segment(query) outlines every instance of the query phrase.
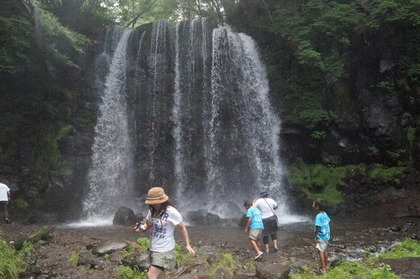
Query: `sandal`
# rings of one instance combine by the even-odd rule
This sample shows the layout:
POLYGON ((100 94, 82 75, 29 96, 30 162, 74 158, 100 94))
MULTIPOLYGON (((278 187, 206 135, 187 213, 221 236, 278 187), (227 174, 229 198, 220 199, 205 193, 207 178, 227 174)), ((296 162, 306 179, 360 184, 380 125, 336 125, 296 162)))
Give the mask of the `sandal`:
POLYGON ((260 258, 261 258, 261 256, 265 253, 261 252, 256 256, 255 255, 254 260, 256 260, 260 258))

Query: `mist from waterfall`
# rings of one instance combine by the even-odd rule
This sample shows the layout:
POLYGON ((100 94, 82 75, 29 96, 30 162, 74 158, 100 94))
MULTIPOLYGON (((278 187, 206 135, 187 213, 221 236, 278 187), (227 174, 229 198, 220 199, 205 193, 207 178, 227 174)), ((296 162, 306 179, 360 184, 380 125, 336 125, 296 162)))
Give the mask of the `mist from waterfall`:
POLYGON ((109 30, 104 45, 104 50, 97 58, 97 87, 102 99, 92 150, 92 167, 89 173, 89 192, 84 204, 84 211, 89 218, 111 218, 119 205, 129 206, 137 212, 145 210, 144 197, 150 187, 157 185, 163 186, 177 207, 184 212, 204 209, 223 217, 238 217, 244 213, 243 200, 257 197, 259 192, 266 190, 279 202, 281 213, 287 213, 286 199, 282 185, 283 172, 279 155, 279 142, 280 122, 269 101, 269 87, 265 69, 254 41, 248 36, 231 31, 229 27, 215 27, 208 19, 199 18, 174 25, 166 21, 160 21, 131 30, 116 28, 109 30))

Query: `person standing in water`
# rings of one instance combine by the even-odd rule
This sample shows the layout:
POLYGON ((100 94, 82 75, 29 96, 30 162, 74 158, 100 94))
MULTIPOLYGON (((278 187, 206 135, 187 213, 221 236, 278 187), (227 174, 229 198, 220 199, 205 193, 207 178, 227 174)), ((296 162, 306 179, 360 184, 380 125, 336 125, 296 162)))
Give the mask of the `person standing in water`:
POLYGON ((263 235, 263 243, 265 247, 265 250, 268 255, 269 252, 269 238, 270 236, 273 242, 274 250, 276 252, 278 251, 277 236, 277 218, 274 212, 278 207, 277 203, 271 198, 269 196, 268 192, 264 191, 260 193, 260 197, 254 202, 254 206, 260 210, 262 214, 263 222, 264 226, 263 235))
POLYGON ((153 187, 148 191, 147 198, 145 202, 150 207, 146 218, 146 222, 140 227, 136 225, 133 229, 136 231, 150 229, 150 248, 149 259, 151 264, 147 273, 147 279, 161 279, 166 278, 165 273, 165 269, 173 269, 176 264, 175 244, 174 231, 177 226, 183 236, 187 251, 195 257, 195 252, 190 243, 189 235, 181 215, 172 203, 162 187, 153 187))
POLYGON ((256 260, 260 258, 263 254, 260 247, 260 240, 262 236, 262 232, 264 228, 262 220, 262 215, 260 210, 253 206, 253 200, 248 200, 244 202, 244 206, 247 210, 246 216, 247 218, 247 222, 245 226, 244 231, 248 236, 250 242, 257 254, 254 258, 256 260))
POLYGON ((315 199, 312 204, 312 208, 318 212, 315 219, 314 226, 314 236, 316 243, 316 247, 318 251, 321 266, 320 270, 323 274, 327 271, 328 257, 327 249, 328 247, 328 243, 330 239, 330 225, 329 227, 330 218, 324 210, 325 206, 325 201, 321 199, 315 199))

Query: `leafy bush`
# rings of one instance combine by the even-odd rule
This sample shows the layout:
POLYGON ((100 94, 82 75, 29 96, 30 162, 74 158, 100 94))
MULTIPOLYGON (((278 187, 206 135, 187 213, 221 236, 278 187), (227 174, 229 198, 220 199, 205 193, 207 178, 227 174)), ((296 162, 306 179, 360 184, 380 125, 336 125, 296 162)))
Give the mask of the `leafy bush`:
POLYGON ((10 246, 1 238, 0 239, 0 278, 16 279, 19 278, 19 273, 25 270, 26 264, 19 255, 15 249, 10 246))
POLYGON ((145 237, 140 237, 142 238, 137 239, 136 243, 139 244, 142 249, 146 251, 150 248, 150 242, 149 238, 145 237))
POLYGON ((378 258, 381 259, 395 259, 411 257, 420 257, 420 242, 409 238, 407 238, 401 243, 391 248, 389 251, 379 255, 378 258))

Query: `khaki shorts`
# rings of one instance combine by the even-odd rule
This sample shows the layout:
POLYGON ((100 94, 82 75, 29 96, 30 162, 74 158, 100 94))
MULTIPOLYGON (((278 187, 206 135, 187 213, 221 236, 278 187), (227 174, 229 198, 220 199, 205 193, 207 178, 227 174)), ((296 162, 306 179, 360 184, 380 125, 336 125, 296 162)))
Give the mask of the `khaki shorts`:
POLYGON ((262 229, 253 229, 249 231, 249 239, 255 240, 259 240, 262 236, 262 229))
POLYGON ((161 267, 165 269, 171 269, 175 268, 176 264, 176 257, 175 250, 170 250, 172 251, 164 252, 153 252, 151 251, 149 255, 149 261, 151 265, 161 267))
POLYGON ((316 248, 321 252, 325 252, 327 249, 328 245, 328 241, 323 240, 319 240, 318 238, 318 243, 316 244, 316 248))

